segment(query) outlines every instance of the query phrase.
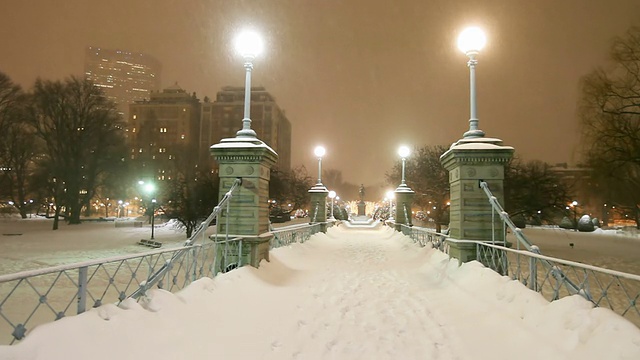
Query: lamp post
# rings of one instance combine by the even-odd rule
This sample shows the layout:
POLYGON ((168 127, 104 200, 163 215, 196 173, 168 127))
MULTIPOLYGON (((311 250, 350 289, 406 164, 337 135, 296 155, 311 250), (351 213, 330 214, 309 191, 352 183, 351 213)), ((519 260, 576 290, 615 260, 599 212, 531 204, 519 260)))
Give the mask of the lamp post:
POLYGON ((322 185, 321 175, 322 173, 322 158, 325 154, 326 152, 325 148, 321 146, 317 146, 314 150, 315 155, 318 159, 318 180, 317 185, 322 185))
POLYGON ((256 138, 257 136, 256 132, 251 129, 250 109, 251 95, 251 74, 253 67, 253 61, 257 55, 261 53, 263 49, 263 43, 261 38, 256 32, 250 31, 244 31, 237 36, 235 40, 235 45, 238 52, 244 59, 244 67, 246 71, 245 82, 245 92, 244 109, 243 128, 236 133, 236 137, 241 137, 256 138))
POLYGON ((463 138, 473 138, 484 137, 484 132, 478 128, 479 121, 477 117, 476 96, 476 85, 475 68, 478 62, 476 56, 486 43, 486 37, 483 31, 477 27, 471 27, 464 30, 458 37, 458 48, 470 58, 467 64, 470 70, 470 111, 469 130, 463 134, 463 138))
POLYGON ((409 148, 405 146, 401 146, 398 150, 398 155, 401 157, 402 161, 402 172, 401 185, 399 186, 406 186, 405 177, 405 167, 406 159, 409 155, 410 154, 410 150, 409 148))
POLYGON ((329 192, 328 196, 331 200, 331 213, 330 218, 333 220, 335 220, 334 215, 334 199, 336 196, 336 192, 332 190, 330 191, 329 192))
POLYGON ((154 240, 154 220, 155 206, 156 200, 153 196, 154 191, 155 193, 155 188, 154 184, 150 183, 146 183, 146 185, 144 181, 139 181, 139 185, 144 185, 144 191, 150 196, 151 200, 151 240, 154 240))
POLYGON ((393 199, 395 195, 393 191, 392 192, 391 190, 387 192, 386 195, 389 200, 389 220, 393 221, 394 220, 393 209, 393 199))

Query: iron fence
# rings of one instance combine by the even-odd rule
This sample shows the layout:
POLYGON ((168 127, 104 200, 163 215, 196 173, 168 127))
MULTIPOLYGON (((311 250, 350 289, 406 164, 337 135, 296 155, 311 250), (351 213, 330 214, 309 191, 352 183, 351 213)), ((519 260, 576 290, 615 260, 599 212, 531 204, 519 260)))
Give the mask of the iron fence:
POLYGON ((237 251, 241 246, 241 238, 218 243, 213 242, 170 249, 150 251, 146 253, 109 258, 0 276, 0 344, 12 344, 24 338, 29 330, 40 324, 57 320, 67 316, 83 313, 89 308, 100 306, 107 303, 119 303, 135 294, 141 294, 153 287, 173 292, 180 290, 201 277, 214 277, 217 273, 227 271, 240 265, 236 257, 224 256, 237 251))
MULTIPOLYGON (((298 226, 294 226, 271 231, 274 236, 271 241, 270 246, 271 249, 289 245, 293 243, 303 243, 309 239, 312 235, 321 231, 322 223, 312 223, 298 226)), ((331 221, 329 225, 334 224, 331 221)))
POLYGON ((640 297, 640 276, 542 255, 537 246, 530 244, 528 250, 513 249, 503 246, 502 242, 493 243, 489 242, 453 239, 444 234, 437 233, 431 229, 402 225, 402 231, 421 246, 430 246, 449 254, 449 244, 454 243, 467 243, 476 245, 476 260, 491 269, 514 280, 519 281, 530 289, 539 293, 550 302, 568 296, 579 294, 595 306, 607 308, 640 327, 640 311, 638 304, 640 297))

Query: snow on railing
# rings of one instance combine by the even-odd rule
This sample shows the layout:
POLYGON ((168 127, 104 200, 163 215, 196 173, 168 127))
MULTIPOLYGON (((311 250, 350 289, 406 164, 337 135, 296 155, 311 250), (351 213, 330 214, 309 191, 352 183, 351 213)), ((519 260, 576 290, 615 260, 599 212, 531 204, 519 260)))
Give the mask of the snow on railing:
POLYGON ((577 294, 589 301, 595 306, 608 308, 640 327, 640 309, 637 304, 640 299, 640 276, 542 255, 538 247, 532 244, 525 238, 520 229, 516 228, 498 204, 493 195, 489 195, 490 201, 499 206, 493 207, 512 230, 526 250, 512 249, 504 246, 502 241, 496 242, 453 239, 444 234, 438 233, 431 229, 402 225, 402 232, 423 247, 429 245, 448 254, 450 244, 455 243, 476 244, 476 260, 495 271, 512 279, 519 281, 532 290, 540 293, 546 299, 550 301, 577 294))
POLYGON ((194 244, 199 237, 204 238, 204 232, 226 205, 228 214, 230 201, 234 192, 241 184, 241 179, 236 179, 232 186, 209 216, 186 242, 184 246, 178 248, 152 251, 140 254, 126 255, 34 270, 0 276, 0 344, 12 344, 24 338, 28 331, 39 324, 61 319, 66 316, 83 313, 89 308, 108 303, 118 304, 128 298, 138 298, 154 287, 174 292, 182 289, 192 282, 203 277, 213 277, 219 272, 226 272, 242 265, 242 238, 227 238, 220 241, 194 244))
POLYGON ((322 223, 309 223, 311 224, 295 225, 280 229, 271 231, 274 236, 270 243, 270 249, 276 248, 289 245, 293 243, 303 243, 309 239, 312 235, 321 231, 322 227, 322 223))

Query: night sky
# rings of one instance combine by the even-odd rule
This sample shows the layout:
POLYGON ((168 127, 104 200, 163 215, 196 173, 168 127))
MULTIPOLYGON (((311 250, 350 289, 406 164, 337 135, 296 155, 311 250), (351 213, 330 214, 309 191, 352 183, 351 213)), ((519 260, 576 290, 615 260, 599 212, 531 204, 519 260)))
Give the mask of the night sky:
POLYGON ((72 75, 83 76, 84 47, 92 46, 148 53, 163 63, 163 88, 176 82, 187 91, 212 98, 223 85, 244 85, 243 61, 233 52, 232 39, 246 25, 263 33, 266 42, 265 53, 255 61, 253 84, 265 86, 285 111, 294 131, 292 165, 306 164, 311 176, 315 176, 314 145, 323 144, 327 149, 323 167, 341 170, 346 182, 371 184, 384 180, 384 173, 392 167, 399 145, 448 145, 460 138, 468 128, 469 106, 467 57, 456 48, 457 34, 468 25, 481 26, 487 34, 488 44, 478 58, 477 78, 480 127, 488 136, 501 138, 526 160, 576 163, 579 159, 579 126, 576 114, 580 77, 606 62, 612 37, 622 35, 631 25, 640 26, 640 0, 496 0, 492 1, 362 0, 123 0, 3 1, 0 28, 0 70, 28 90, 36 78, 59 79, 72 75))

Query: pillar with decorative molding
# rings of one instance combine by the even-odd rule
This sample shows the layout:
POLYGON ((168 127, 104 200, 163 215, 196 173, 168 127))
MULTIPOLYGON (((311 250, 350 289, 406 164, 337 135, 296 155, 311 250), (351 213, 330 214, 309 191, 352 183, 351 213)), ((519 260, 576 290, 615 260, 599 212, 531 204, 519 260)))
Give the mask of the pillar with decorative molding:
POLYGON ((241 187, 233 193, 230 202, 229 212, 224 208, 217 220, 217 239, 226 238, 243 237, 243 245, 241 265, 248 264, 257 267, 262 259, 268 260, 269 248, 269 242, 273 236, 269 231, 269 184, 271 168, 276 162, 278 157, 277 153, 262 141, 254 137, 237 137, 222 140, 219 144, 211 145, 210 152, 219 165, 220 188, 219 193, 220 200, 229 190, 237 177, 242 179, 241 187))

